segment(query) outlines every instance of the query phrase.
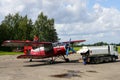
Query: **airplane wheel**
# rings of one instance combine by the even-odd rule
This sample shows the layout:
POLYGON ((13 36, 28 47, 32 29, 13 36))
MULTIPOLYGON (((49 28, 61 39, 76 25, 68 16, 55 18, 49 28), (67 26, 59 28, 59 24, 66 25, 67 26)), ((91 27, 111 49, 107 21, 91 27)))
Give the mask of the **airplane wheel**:
POLYGON ((32 59, 30 59, 29 62, 32 62, 32 59))
POLYGON ((67 57, 65 60, 66 62, 70 62, 70 61, 67 57))
POLYGON ((49 60, 51 61, 48 63, 53 64, 56 62, 54 60, 49 60))

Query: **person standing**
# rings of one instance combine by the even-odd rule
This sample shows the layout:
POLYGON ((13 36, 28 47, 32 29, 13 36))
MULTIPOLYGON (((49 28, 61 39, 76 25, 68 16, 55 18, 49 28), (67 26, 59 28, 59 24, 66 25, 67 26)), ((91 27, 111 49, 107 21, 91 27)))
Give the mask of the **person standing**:
POLYGON ((81 53, 83 61, 83 64, 86 65, 88 61, 89 53, 90 55, 90 50, 87 50, 85 53, 81 53))

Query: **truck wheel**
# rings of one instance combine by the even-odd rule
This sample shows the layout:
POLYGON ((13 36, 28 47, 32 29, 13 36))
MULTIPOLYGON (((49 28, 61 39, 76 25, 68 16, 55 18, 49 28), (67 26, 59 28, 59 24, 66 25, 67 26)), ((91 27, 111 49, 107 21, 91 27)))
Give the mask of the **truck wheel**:
POLYGON ((99 58, 94 60, 97 60, 95 62, 96 64, 100 63, 100 59, 99 58))
POLYGON ((93 64, 96 64, 100 63, 100 58, 98 56, 97 58, 93 58, 92 61, 93 64))
POLYGON ((102 57, 100 57, 100 63, 104 63, 102 62, 104 61, 102 57))
POLYGON ((115 62, 116 60, 116 58, 114 57, 112 57, 112 62, 115 62))
POLYGON ((50 60, 49 63, 50 64, 54 64, 56 62, 54 60, 50 60))
POLYGON ((93 64, 95 63, 95 58, 90 58, 90 63, 93 64))
POLYGON ((109 58, 106 58, 105 62, 107 62, 105 63, 109 62, 109 58))
POLYGON ((113 60, 111 56, 110 61, 111 63, 113 60))

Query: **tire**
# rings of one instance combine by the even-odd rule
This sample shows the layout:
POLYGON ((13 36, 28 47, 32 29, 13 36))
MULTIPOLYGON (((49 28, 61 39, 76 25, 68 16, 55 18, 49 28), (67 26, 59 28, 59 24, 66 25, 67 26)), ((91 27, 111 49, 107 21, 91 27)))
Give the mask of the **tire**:
POLYGON ((116 60, 116 58, 114 57, 112 57, 112 62, 115 62, 116 60))
POLYGON ((93 64, 95 63, 94 58, 91 57, 90 59, 90 63, 93 64))
POLYGON ((32 59, 30 59, 29 62, 32 62, 32 59))
POLYGON ((100 63, 100 59, 98 58, 96 58, 95 61, 96 64, 100 63))
POLYGON ((65 60, 66 62, 70 62, 70 61, 67 57, 65 60))
POLYGON ((48 63, 53 64, 56 62, 54 60, 49 60, 51 61, 48 63))

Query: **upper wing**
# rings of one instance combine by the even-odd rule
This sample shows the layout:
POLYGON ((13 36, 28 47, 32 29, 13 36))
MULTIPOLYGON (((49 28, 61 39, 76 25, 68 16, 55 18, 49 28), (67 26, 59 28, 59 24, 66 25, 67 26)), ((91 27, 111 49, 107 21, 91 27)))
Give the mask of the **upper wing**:
POLYGON ((72 44, 76 43, 85 42, 87 40, 75 40, 71 41, 67 41, 62 43, 68 43, 72 44))
POLYGON ((38 46, 42 44, 53 44, 50 42, 37 42, 26 40, 27 41, 15 40, 7 40, 3 42, 2 46, 11 46, 16 47, 20 46, 18 47, 31 46, 38 46))

